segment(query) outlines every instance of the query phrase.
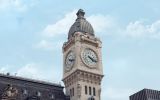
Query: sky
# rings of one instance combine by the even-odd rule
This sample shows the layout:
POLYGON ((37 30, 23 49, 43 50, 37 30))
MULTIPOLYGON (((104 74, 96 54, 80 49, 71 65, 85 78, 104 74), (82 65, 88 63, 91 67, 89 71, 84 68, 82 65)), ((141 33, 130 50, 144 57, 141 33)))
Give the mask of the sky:
POLYGON ((92 25, 94 29, 96 37, 100 38, 102 42, 102 49, 103 69, 104 77, 102 83, 102 89, 101 100, 129 100, 129 96, 145 88, 160 90, 160 37, 160 0, 89 0, 68 0, 70 1, 62 0, 0 0, 0 73, 5 73, 10 72, 11 75, 15 75, 23 77, 47 81, 63 85, 62 79, 63 61, 62 47, 63 43, 67 41, 67 35, 70 27, 74 22, 76 18, 76 12, 81 8, 86 12, 85 17, 92 25))

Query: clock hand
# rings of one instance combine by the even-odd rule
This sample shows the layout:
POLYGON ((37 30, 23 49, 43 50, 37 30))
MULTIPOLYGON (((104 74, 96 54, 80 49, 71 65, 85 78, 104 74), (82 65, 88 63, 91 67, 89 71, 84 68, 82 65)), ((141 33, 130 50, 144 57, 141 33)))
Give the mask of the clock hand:
POLYGON ((97 62, 97 60, 88 55, 88 56, 93 62, 97 62))
POLYGON ((71 60, 71 62, 75 60, 73 59, 69 59, 70 62, 71 60))
POLYGON ((88 58, 90 58, 93 62, 93 60, 88 54, 88 58))

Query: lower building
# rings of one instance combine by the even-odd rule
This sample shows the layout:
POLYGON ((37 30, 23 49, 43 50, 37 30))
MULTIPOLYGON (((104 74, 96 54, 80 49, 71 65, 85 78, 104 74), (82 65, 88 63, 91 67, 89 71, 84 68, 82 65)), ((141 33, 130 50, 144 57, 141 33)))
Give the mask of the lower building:
POLYGON ((68 100, 70 99, 66 96, 65 95, 63 91, 63 87, 61 85, 47 82, 35 80, 25 78, 14 76, 7 75, 1 74, 0 75, 0 100, 68 100))
POLYGON ((130 100, 160 100, 160 91, 156 90, 146 89, 144 89, 130 96, 130 100))

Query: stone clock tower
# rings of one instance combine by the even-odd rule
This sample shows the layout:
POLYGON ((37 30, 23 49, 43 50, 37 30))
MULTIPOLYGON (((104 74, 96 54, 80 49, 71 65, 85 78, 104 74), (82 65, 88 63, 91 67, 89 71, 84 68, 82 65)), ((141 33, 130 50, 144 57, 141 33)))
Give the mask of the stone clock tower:
POLYGON ((102 60, 101 48, 102 44, 100 40, 94 35, 94 31, 91 25, 84 17, 85 12, 81 9, 77 12, 77 18, 75 22, 71 27, 68 34, 68 41, 63 44, 63 79, 62 79, 64 83, 66 91, 66 94, 70 96, 70 100, 101 100, 100 96, 101 94, 101 82, 103 77, 102 60))

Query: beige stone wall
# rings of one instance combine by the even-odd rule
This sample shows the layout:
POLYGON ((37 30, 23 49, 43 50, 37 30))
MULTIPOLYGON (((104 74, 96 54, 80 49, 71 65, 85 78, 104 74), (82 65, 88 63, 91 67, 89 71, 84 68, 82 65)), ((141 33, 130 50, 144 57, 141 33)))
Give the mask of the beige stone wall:
POLYGON ((96 96, 93 97, 97 99, 95 100, 101 100, 98 98, 100 98, 101 82, 103 76, 91 73, 86 72, 79 70, 78 70, 72 74, 64 80, 66 91, 68 96, 69 94, 70 96, 70 89, 73 89, 74 87, 74 96, 71 96, 71 100, 88 100, 85 98, 90 98, 88 97, 93 96, 93 86, 94 87, 96 91, 96 96), (86 96, 85 91, 85 86, 87 86, 88 92, 88 93, 86 96), (92 93, 90 96, 89 93, 89 87, 91 87, 92 89, 92 93))
POLYGON ((63 63, 63 81, 65 85, 67 95, 70 95, 70 89, 73 89, 74 87, 74 96, 71 97, 71 100, 88 100, 88 99, 91 95, 88 94, 88 95, 85 94, 85 86, 87 86, 88 88, 88 92, 89 94, 89 88, 90 86, 92 88, 92 92, 93 92, 93 87, 95 87, 96 91, 96 96, 94 96, 95 100, 100 100, 101 83, 103 76, 102 60, 101 47, 101 42, 98 38, 91 36, 85 35, 79 32, 78 32, 74 34, 76 35, 64 44, 63 47, 63 63), (82 60, 81 55, 82 52, 85 48, 89 48, 93 50, 97 55, 98 57, 98 62, 95 66, 94 68, 86 65, 82 60), (65 70, 65 62, 66 56, 71 50, 75 53, 76 57, 75 62, 72 68, 68 71, 65 70))

